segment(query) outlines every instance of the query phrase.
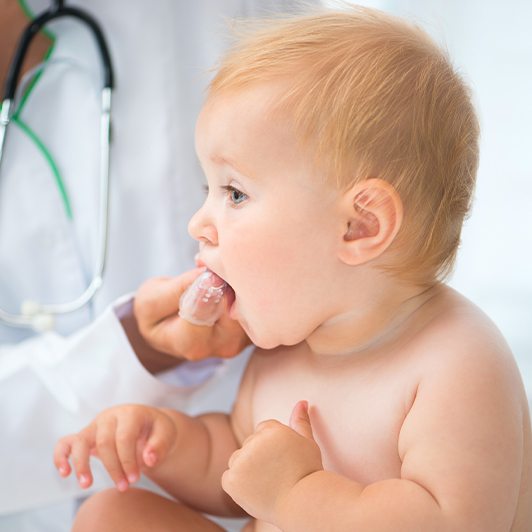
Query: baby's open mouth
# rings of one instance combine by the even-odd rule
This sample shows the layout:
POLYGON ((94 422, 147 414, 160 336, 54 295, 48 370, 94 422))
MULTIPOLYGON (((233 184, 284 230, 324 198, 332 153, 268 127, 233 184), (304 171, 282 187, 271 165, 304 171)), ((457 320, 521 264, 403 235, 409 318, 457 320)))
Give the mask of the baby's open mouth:
POLYGON ((225 280, 215 273, 207 269, 206 273, 210 273, 212 276, 212 285, 213 289, 219 291, 226 300, 227 309, 230 310, 235 300, 235 293, 232 287, 225 280))

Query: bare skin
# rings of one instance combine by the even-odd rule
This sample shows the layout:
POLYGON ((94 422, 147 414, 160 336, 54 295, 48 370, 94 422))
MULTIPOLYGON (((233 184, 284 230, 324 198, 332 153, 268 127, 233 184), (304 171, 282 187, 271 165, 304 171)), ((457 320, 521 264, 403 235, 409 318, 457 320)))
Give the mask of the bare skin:
MULTIPOLYGON (((223 455, 236 451, 222 480, 226 489, 252 513, 265 504, 256 502, 267 499, 266 507, 289 508, 288 516, 281 510, 276 517, 282 529, 296 523, 301 530, 322 530, 334 521, 340 530, 371 523, 375 530, 413 529, 441 530, 526 531, 532 522, 532 510, 528 504, 532 490, 532 450, 528 407, 518 372, 504 341, 487 318, 475 306, 450 289, 440 287, 418 299, 421 304, 388 338, 359 353, 350 355, 316 355, 306 343, 270 351, 257 350, 248 366, 231 419, 226 421, 238 443, 227 443, 222 432, 213 430, 209 436, 221 446, 228 445, 223 455), (299 462, 310 471, 289 488, 281 505, 256 479, 272 476, 276 486, 280 478, 271 472, 273 463, 285 472, 299 462), (303 398, 309 402, 310 433, 289 419, 294 405, 303 398), (315 445, 322 466, 303 461, 300 443, 290 441, 298 433, 305 436, 311 449, 315 445), (387 502, 387 512, 379 518, 379 498, 395 495, 396 503, 387 502), (398 486, 402 483, 415 490, 403 494, 398 486), (324 490, 330 497, 326 497, 328 512, 322 508, 324 490), (319 507, 315 514, 311 511, 313 499, 319 507), (350 503, 360 509, 350 515, 350 503), (345 485, 336 485, 338 473, 345 485), (482 445, 474 444, 482 434, 482 445), (338 521, 342 515, 349 521, 338 521)), ((94 497, 79 514, 75 530, 94 530, 99 512, 110 512, 121 526, 166 530, 166 522, 181 523, 183 530, 220 530, 215 524, 175 503, 140 490, 119 494, 114 489, 94 497), (149 511, 138 511, 140 499, 149 511)), ((180 451, 163 462, 167 471, 180 471, 180 451)), ((258 520, 253 527, 257 532, 279 530, 274 524, 258 520)), ((99 518, 97 530, 119 530, 118 525, 104 528, 99 518)), ((143 467, 153 479, 161 482, 161 476, 143 467)), ((216 477, 226 469, 221 459, 216 477)))
MULTIPOLYGON (((261 421, 272 419, 288 424, 291 408, 301 398, 308 399, 313 436, 320 449, 324 469, 350 479, 365 489, 364 503, 369 516, 353 516, 353 521, 343 523, 354 527, 371 521, 374 530, 387 530, 386 524, 393 515, 398 530, 411 530, 423 522, 421 529, 527 531, 532 521, 532 446, 528 405, 517 368, 503 340, 488 319, 475 306, 451 290, 442 287, 402 325, 404 332, 358 355, 332 357, 316 355, 304 344, 291 348, 257 353, 250 364, 236 408, 234 423, 246 438, 261 421), (385 492, 387 482, 393 494, 391 479, 411 482, 434 498, 439 506, 427 507, 427 521, 410 520, 406 510, 424 506, 422 498, 404 501, 398 490, 396 503, 390 502, 384 515, 378 521, 372 499, 378 504, 378 488, 385 492), (436 512, 445 507, 449 514, 434 528, 436 512), (482 434, 482 445, 476 444, 482 434)), ((313 486, 309 485, 286 501, 291 517, 283 523, 308 523, 300 529, 312 530, 321 514, 310 511, 313 500, 320 501, 319 487, 325 491, 327 483, 322 479, 313 486)), ((235 481, 244 502, 252 490, 245 482, 253 483, 252 476, 267 473, 251 463, 263 447, 259 441, 241 458, 242 464, 235 481)), ((255 531, 279 530, 269 523, 256 522, 255 531)), ((323 517, 322 526, 335 521, 332 499, 330 514, 323 517)), ((282 448, 284 438, 280 435, 276 446, 282 448)))
MULTIPOLYGON (((132 405, 108 409, 79 433, 63 438, 56 447, 55 462, 62 476, 71 473, 70 458, 82 487, 91 485, 89 454, 99 456, 123 495, 123 505, 138 505, 143 492, 131 496, 127 489, 144 472, 173 497, 199 512, 236 516, 246 512, 255 518, 254 530, 327 530, 528 531, 532 525, 532 456, 530 418, 522 382, 508 347, 493 323, 467 299, 442 284, 425 289, 383 273, 379 266, 402 222, 402 204, 394 189, 379 179, 367 179, 341 191, 314 178, 305 153, 301 153, 286 123, 268 118, 268 109, 279 88, 267 84, 239 94, 222 95, 207 103, 197 124, 197 150, 209 182, 209 196, 188 227, 200 243, 200 259, 234 289, 235 299, 229 311, 259 348, 250 360, 231 416, 208 414, 193 418, 177 412, 132 405)), ((113 531, 142 525, 151 530, 164 530, 169 519, 181 530, 213 530, 212 525, 198 517, 193 524, 178 505, 146 495, 158 516, 132 514, 113 504, 116 494, 105 492, 90 501, 93 511, 80 513, 75 530, 105 530, 97 518, 100 512, 116 512, 113 531)))
MULTIPOLYGON (((24 29, 28 24, 28 20, 22 11, 17 0, 0 0, 0 11, 2 15, 0 19, 0 86, 3 87, 10 62, 21 34, 24 29)), ((24 63, 22 72, 27 71, 41 62, 51 43, 50 39, 40 32, 31 43, 26 60, 24 63)))
POLYGON ((123 523, 129 521, 127 532, 139 532, 163 530, 180 530, 194 532, 194 530, 219 531, 223 529, 196 512, 183 505, 179 505, 172 501, 142 490, 132 489, 125 494, 121 494, 115 490, 104 492, 92 498, 83 505, 79 512, 77 522, 72 529, 72 532, 76 532, 85 528, 84 522, 94 522, 98 530, 122 530, 123 523), (154 528, 153 523, 157 523, 154 528))
POLYGON ((131 343, 135 347, 141 361, 150 371, 166 369, 176 364, 176 357, 193 361, 215 356, 223 358, 230 358, 236 356, 251 342, 237 321, 230 319, 226 312, 212 327, 195 325, 179 317, 180 296, 204 269, 198 268, 175 277, 158 277, 147 280, 136 293, 134 303, 134 317, 126 323, 122 322, 131 343))

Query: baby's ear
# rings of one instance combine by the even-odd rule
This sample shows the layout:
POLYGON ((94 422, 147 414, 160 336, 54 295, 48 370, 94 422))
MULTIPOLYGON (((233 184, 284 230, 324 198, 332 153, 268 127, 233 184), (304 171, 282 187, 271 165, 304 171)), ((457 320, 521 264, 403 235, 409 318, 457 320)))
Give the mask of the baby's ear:
POLYGON ((381 179, 372 178, 354 184, 342 197, 342 214, 344 218, 344 228, 339 250, 339 258, 345 263, 351 265, 363 264, 380 256, 392 242, 399 230, 403 219, 403 204, 397 191, 391 184, 381 179))

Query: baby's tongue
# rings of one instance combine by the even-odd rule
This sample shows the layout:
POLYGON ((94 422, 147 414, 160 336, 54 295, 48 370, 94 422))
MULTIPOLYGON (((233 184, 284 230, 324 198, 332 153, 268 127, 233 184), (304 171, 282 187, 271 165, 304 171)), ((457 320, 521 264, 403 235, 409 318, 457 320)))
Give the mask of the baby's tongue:
POLYGON ((234 292, 224 280, 212 271, 207 270, 200 275, 196 279, 182 295, 180 301, 180 305, 179 316, 184 319, 196 325, 212 326, 220 318, 224 311, 225 307, 223 300, 228 297, 231 304, 234 299, 234 292))

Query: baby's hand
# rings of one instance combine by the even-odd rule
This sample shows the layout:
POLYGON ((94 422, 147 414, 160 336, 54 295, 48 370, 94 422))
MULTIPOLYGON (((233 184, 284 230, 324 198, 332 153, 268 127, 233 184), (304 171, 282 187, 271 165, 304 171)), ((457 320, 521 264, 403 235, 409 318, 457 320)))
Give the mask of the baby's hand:
POLYGON ((161 462, 172 449, 177 439, 177 428, 174 420, 165 410, 137 405, 125 405, 107 409, 98 415, 91 424, 78 433, 63 437, 56 445, 54 452, 54 463, 62 477, 68 477, 72 470, 69 462, 70 458, 81 488, 88 488, 93 480, 89 462, 89 456, 95 456, 100 459, 115 483, 119 491, 123 491, 139 479, 141 471, 146 467, 150 468, 161 462))
POLYGON ((303 478, 310 474, 323 469, 320 449, 314 439, 306 401, 299 401, 295 406, 290 419, 290 427, 274 420, 264 421, 257 426, 255 433, 245 440, 241 449, 235 451, 229 460, 228 468, 222 476, 222 487, 244 510, 254 517, 275 524, 275 516, 292 488, 303 478))

